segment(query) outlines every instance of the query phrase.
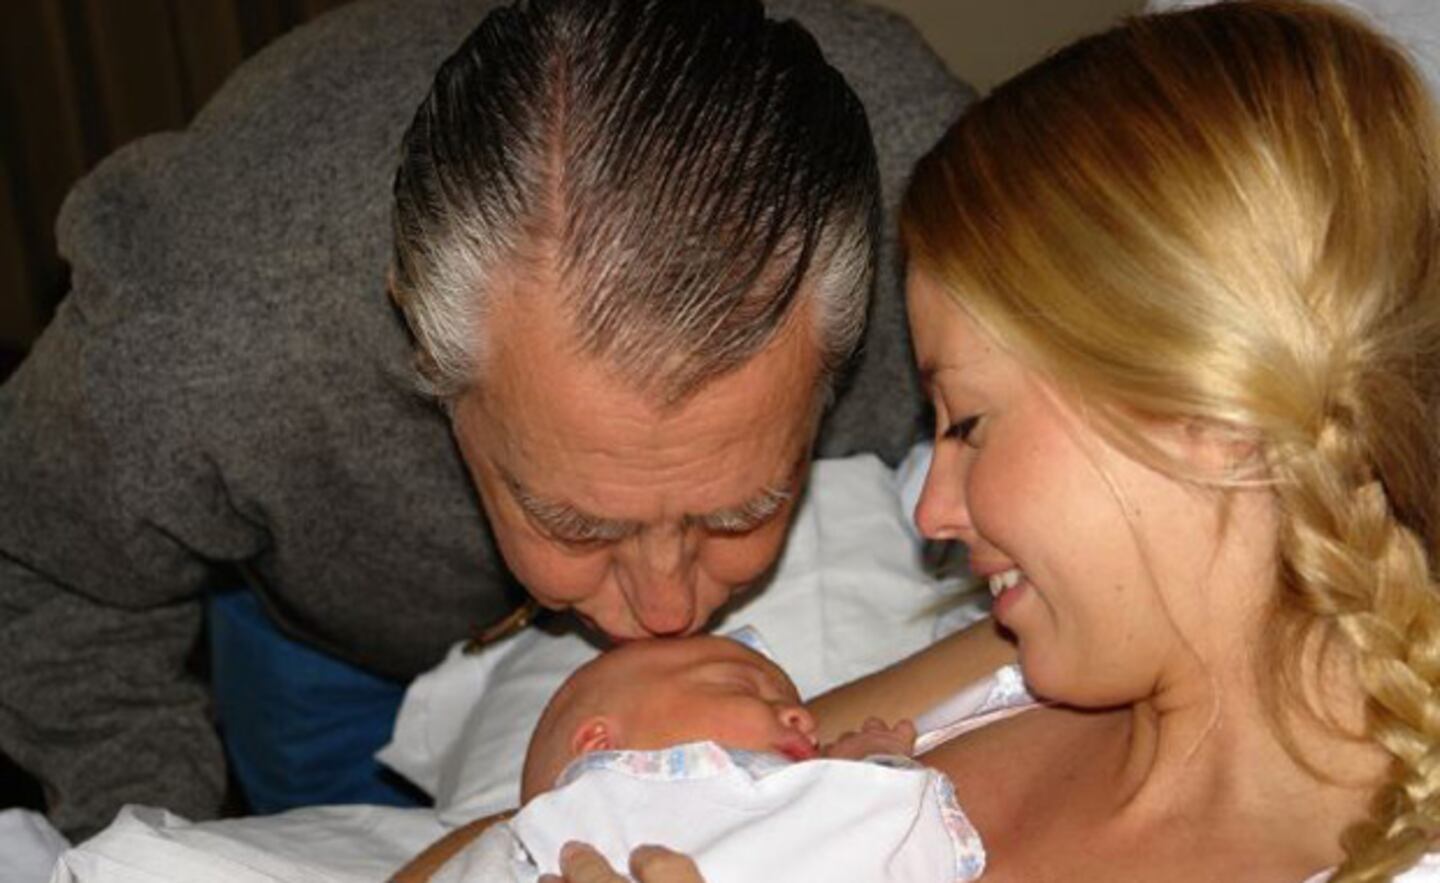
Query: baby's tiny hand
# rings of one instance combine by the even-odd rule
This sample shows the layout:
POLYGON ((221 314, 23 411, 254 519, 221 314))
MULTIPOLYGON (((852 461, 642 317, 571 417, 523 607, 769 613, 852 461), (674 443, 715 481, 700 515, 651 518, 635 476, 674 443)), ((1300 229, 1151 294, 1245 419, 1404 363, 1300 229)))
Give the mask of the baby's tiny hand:
POLYGON ((878 718, 866 719, 860 732, 849 731, 833 742, 822 747, 821 755, 828 758, 860 760, 872 755, 898 755, 908 757, 912 756, 916 737, 916 729, 910 720, 901 720, 892 727, 878 718))

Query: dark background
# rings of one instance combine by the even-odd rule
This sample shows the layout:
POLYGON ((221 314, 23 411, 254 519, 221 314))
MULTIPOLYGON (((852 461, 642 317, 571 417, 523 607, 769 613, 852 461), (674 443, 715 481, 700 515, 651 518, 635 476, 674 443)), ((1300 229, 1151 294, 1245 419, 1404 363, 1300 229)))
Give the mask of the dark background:
POLYGON ((299 24, 342 4, 347 0, 0 0, 0 380, 8 374, 43 328, 67 287, 67 271, 56 253, 52 225, 65 194, 79 177, 119 146, 151 132, 182 128, 237 64, 275 38, 299 24))
MULTIPOLYGON (((55 250, 53 227, 61 202, 74 182, 117 147, 151 132, 182 128, 240 62, 291 28, 342 4, 348 0, 0 0, 0 382, 13 370, 48 321, 68 286, 68 272, 55 250)), ((42 788, 0 754, 0 808, 14 806, 43 807, 42 788)))

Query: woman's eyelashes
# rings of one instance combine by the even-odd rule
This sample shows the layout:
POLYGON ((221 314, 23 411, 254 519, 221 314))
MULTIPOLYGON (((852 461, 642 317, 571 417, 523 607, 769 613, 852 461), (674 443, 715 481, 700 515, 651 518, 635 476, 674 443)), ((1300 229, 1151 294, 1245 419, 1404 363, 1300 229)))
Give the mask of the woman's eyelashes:
POLYGON ((951 423, 946 429, 944 435, 945 439, 955 439, 967 444, 974 444, 978 442, 977 433, 983 415, 975 414, 960 418, 951 423))
POLYGON ((927 403, 925 417, 928 425, 937 441, 954 440, 973 445, 979 442, 977 431, 982 423, 983 413, 976 413, 964 416, 952 421, 948 415, 952 412, 938 399, 927 403))

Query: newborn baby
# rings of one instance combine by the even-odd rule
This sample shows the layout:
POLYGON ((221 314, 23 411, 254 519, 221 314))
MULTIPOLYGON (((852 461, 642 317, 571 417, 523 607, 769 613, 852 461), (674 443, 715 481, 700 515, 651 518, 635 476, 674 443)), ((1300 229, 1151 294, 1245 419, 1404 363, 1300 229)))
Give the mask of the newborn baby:
POLYGON ((532 736, 522 775, 520 812, 501 824, 469 826, 432 848, 397 879, 415 881, 442 864, 435 881, 528 880, 557 871, 560 848, 572 839, 590 843, 620 868, 635 845, 657 842, 692 855, 709 883, 763 879, 872 881, 971 880, 983 869, 983 854, 944 777, 907 759, 916 731, 907 721, 892 727, 875 720, 830 746, 817 745, 814 722, 789 677, 765 656, 729 638, 703 636, 627 643, 579 668, 551 698, 532 736))
POLYGON ((655 751, 708 740, 726 749, 780 755, 794 762, 821 757, 858 759, 880 754, 909 756, 916 732, 908 720, 892 727, 872 719, 861 733, 851 733, 822 750, 816 742, 814 721, 790 678, 775 663, 736 640, 710 635, 684 639, 636 642, 620 646, 578 669, 551 698, 531 738, 521 781, 521 805, 551 788, 571 762, 596 751, 655 751))

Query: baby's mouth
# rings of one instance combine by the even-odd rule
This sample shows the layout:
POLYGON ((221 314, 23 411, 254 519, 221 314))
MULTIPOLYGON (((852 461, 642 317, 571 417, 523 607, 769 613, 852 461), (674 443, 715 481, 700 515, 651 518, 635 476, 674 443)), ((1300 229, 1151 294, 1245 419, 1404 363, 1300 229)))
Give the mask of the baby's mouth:
POLYGON ((818 747, 811 741, 802 735, 796 734, 775 747, 778 752, 795 761, 801 761, 813 759, 819 755, 818 747))

